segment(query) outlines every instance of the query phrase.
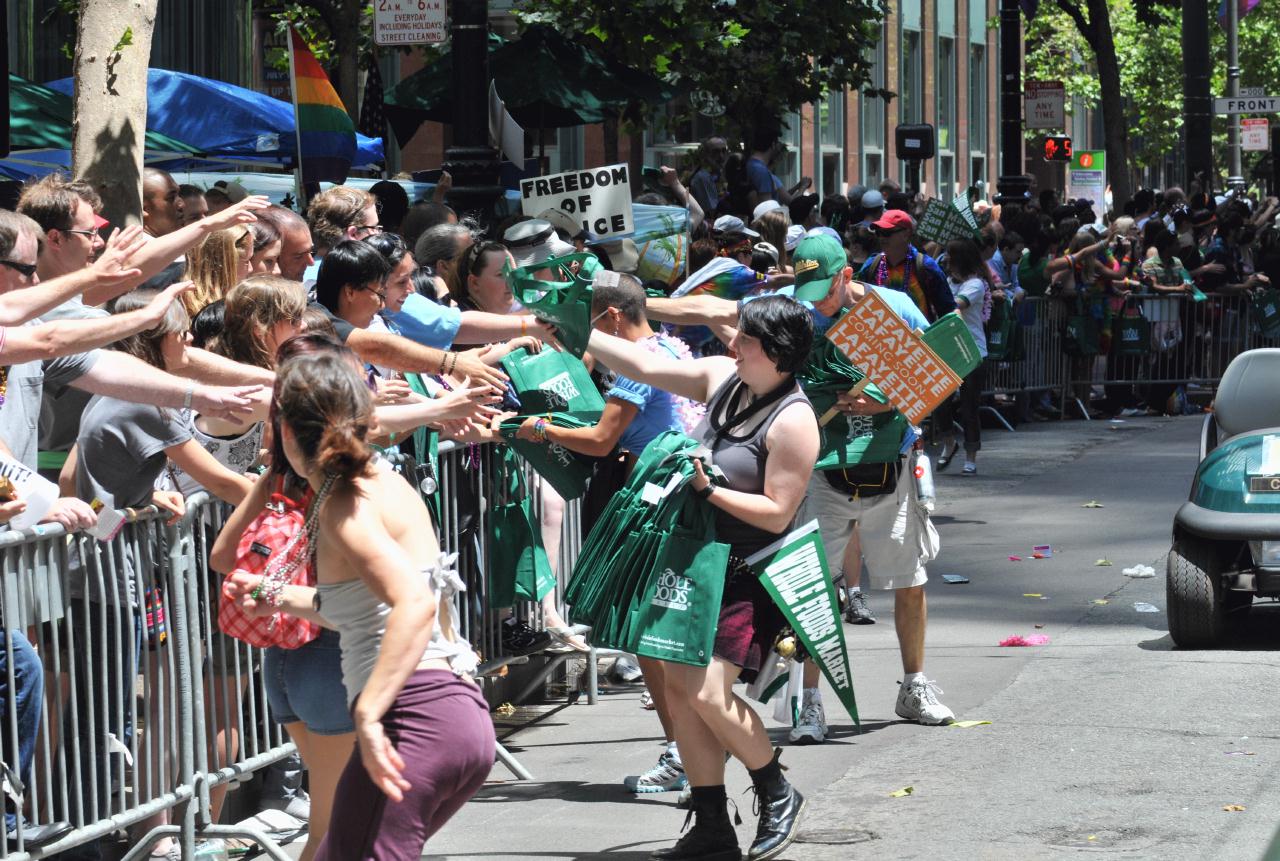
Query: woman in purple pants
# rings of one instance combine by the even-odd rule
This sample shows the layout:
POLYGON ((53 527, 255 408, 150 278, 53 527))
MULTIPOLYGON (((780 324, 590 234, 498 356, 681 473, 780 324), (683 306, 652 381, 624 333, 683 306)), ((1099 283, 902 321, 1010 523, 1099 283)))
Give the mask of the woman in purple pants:
POLYGON ((310 541, 316 560, 317 588, 291 586, 263 590, 262 577, 239 572, 227 578, 223 588, 249 610, 266 614, 282 608, 340 631, 343 680, 356 729, 357 747, 338 784, 329 831, 316 856, 319 861, 419 859, 426 841, 481 787, 493 764, 496 739, 486 703, 471 677, 478 658, 458 633, 454 595, 463 588, 449 556, 442 554, 425 504, 405 480, 376 459, 366 440, 372 419, 370 393, 350 354, 342 353, 303 355, 287 360, 277 369, 274 408, 278 413, 282 448, 293 469, 316 489, 310 541))

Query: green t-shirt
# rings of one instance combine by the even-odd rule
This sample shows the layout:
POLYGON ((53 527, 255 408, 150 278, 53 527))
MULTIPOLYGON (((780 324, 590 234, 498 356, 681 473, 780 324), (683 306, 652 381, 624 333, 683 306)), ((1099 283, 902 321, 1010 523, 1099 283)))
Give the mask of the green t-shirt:
POLYGON ((1019 284, 1028 296, 1041 296, 1045 295, 1050 284, 1050 279, 1047 273, 1048 256, 1042 257, 1038 262, 1032 263, 1029 255, 1023 255, 1018 264, 1018 270, 1019 284))

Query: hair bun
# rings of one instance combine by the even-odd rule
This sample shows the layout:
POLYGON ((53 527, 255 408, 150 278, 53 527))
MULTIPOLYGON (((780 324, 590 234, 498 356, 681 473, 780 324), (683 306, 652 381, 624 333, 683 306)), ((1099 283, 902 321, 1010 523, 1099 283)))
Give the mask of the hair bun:
POLYGON ((315 455, 316 464, 326 473, 332 473, 343 479, 352 479, 364 471, 373 458, 373 453, 364 440, 368 427, 349 420, 327 425, 321 436, 315 455))

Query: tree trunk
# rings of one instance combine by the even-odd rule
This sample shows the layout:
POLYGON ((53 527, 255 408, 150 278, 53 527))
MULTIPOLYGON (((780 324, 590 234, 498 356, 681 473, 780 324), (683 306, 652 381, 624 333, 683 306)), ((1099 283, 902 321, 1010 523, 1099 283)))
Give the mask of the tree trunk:
POLYGON ((1125 115, 1118 60, 1107 6, 1104 0, 1089 0, 1088 7, 1092 34, 1086 34, 1095 54, 1098 69, 1103 119, 1108 181, 1112 190, 1112 210, 1119 214, 1132 195, 1131 171, 1128 156, 1129 150, 1127 120, 1125 115))
POLYGON ((74 66, 73 175, 94 185, 103 200, 105 217, 118 227, 142 222, 142 168, 147 106, 147 75, 158 0, 83 0, 79 17, 74 66))
POLYGON ((338 26, 332 32, 337 54, 337 80, 334 86, 353 121, 358 125, 360 105, 360 70, 359 65, 361 16, 365 0, 342 0, 339 10, 338 26))

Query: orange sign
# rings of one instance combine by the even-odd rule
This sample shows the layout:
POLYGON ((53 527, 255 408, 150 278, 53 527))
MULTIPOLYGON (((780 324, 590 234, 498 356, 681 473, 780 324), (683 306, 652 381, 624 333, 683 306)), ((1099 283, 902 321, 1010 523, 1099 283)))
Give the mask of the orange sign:
POLYGON ((868 290, 868 295, 826 332, 826 337, 875 383, 897 409, 913 424, 918 424, 961 385, 962 380, 908 325, 874 290, 868 290))

